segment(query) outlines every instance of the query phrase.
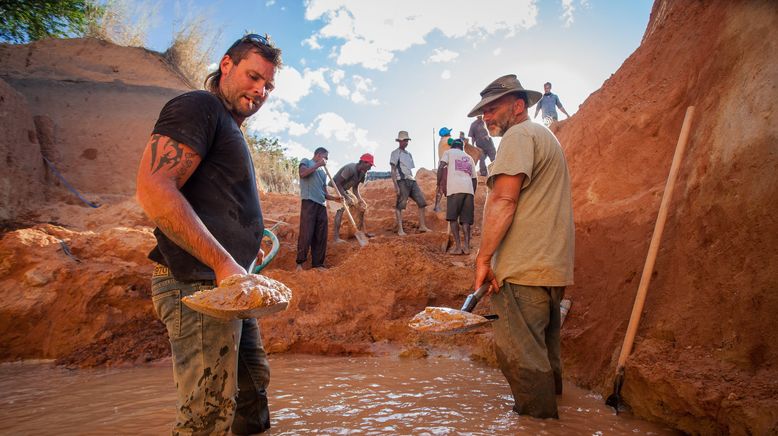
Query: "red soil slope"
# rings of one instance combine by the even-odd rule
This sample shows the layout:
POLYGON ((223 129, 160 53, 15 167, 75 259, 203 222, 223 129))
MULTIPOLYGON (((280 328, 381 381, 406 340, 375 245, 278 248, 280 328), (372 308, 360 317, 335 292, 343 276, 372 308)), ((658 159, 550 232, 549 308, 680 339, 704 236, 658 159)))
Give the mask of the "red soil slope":
POLYGON ((568 377, 609 394, 614 371, 686 107, 695 104, 697 113, 667 222, 635 347, 627 366, 624 398, 639 415, 658 417, 688 432, 765 434, 778 431, 778 343, 773 339, 778 302, 778 219, 775 214, 778 197, 778 114, 776 110, 778 67, 778 3, 765 1, 656 2, 642 45, 604 85, 586 101, 576 115, 556 130, 566 148, 573 180, 577 232, 576 283, 568 292, 576 304, 564 332, 564 354, 568 377))

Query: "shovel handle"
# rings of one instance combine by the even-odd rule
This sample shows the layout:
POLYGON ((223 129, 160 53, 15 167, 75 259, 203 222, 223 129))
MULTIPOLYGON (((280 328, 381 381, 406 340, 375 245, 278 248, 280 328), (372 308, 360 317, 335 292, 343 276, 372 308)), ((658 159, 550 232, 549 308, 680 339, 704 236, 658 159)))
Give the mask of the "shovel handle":
POLYGON ((490 283, 486 282, 479 287, 476 291, 468 296, 465 301, 460 311, 468 312, 472 312, 472 311, 478 303, 488 291, 490 287, 490 283))
POLYGON ((617 368, 623 368, 632 349, 651 279, 667 216, 675 185, 688 139, 695 107, 690 105, 687 109, 667 180, 653 234, 650 242, 649 249, 631 314, 627 330, 618 361, 617 368))
MULTIPOLYGON (((350 212, 348 205, 345 204, 343 205, 349 220, 356 232, 360 230, 357 227, 354 219, 350 212)), ((337 196, 345 202, 345 201, 340 193, 334 180, 330 174, 326 165, 323 166, 323 167, 329 179, 335 187, 335 191, 337 192, 337 196)))

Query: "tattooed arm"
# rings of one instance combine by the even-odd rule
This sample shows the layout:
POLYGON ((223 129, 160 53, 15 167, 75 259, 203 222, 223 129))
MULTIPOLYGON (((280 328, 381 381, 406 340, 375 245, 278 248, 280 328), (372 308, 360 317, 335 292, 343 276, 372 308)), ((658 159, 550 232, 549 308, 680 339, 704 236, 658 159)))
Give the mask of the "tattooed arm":
POLYGON ((155 134, 150 139, 143 153, 137 177, 137 199, 147 215, 167 237, 180 247, 214 270, 217 284, 223 279, 234 274, 246 274, 245 269, 238 265, 231 256, 212 235, 194 211, 190 204, 181 193, 180 189, 193 173, 202 160, 193 149, 166 136, 155 134))

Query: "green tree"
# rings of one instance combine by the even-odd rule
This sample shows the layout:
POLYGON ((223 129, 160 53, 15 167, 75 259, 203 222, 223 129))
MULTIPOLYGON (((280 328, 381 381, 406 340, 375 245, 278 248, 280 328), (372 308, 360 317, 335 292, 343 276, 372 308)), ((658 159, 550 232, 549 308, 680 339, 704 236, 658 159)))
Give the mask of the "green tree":
POLYGON ((0 0, 0 41, 16 43, 24 43, 49 37, 64 37, 83 34, 87 27, 88 17, 100 8, 90 0, 0 0))

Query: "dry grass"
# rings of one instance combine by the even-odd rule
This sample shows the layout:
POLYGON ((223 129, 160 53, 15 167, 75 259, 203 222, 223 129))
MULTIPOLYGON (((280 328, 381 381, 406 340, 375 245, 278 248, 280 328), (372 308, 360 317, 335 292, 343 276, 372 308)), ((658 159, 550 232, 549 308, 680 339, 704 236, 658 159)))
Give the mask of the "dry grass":
POLYGON ((202 88, 204 79, 208 73, 207 69, 214 52, 216 43, 220 32, 214 30, 207 25, 206 16, 202 14, 197 17, 181 21, 175 34, 171 46, 165 51, 164 55, 190 82, 195 88, 202 88))
POLYGON ((124 0, 107 0, 92 11, 89 16, 84 36, 102 39, 124 46, 141 47, 145 45, 149 29, 153 24, 154 19, 157 15, 159 3, 150 1, 124 0))

